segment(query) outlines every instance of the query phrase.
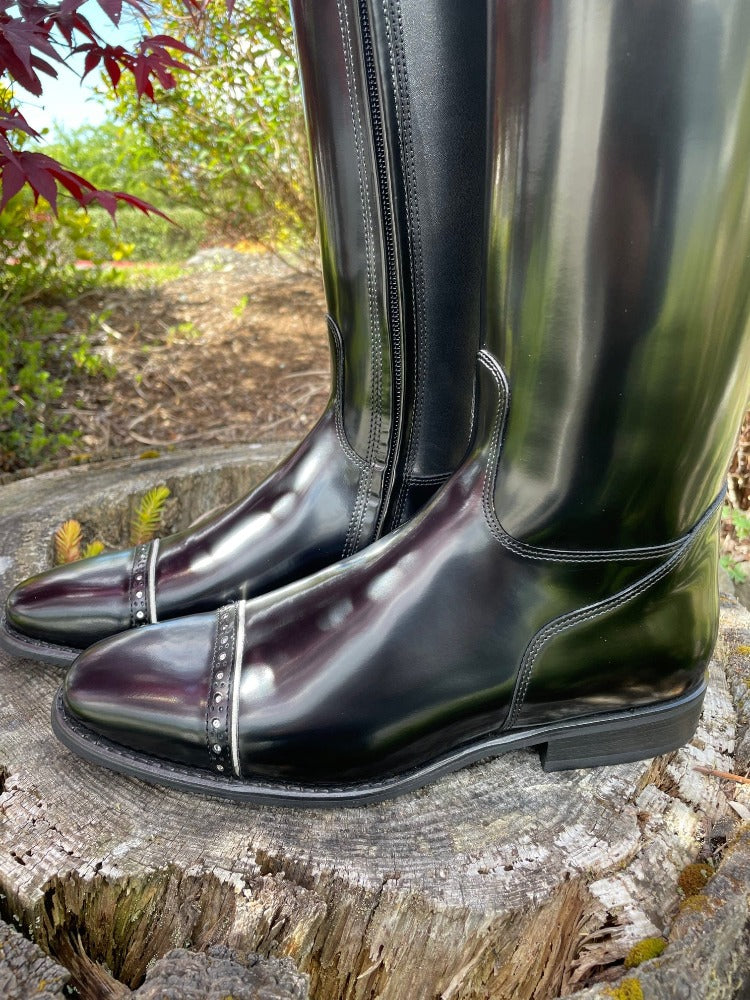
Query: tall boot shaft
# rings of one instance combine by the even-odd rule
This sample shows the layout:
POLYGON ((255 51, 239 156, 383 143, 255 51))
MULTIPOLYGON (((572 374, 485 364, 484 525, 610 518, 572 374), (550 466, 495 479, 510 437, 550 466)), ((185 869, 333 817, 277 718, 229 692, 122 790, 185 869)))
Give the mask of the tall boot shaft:
POLYGON ((0 641, 15 652, 66 664, 96 640, 150 623, 217 608, 227 601, 251 598, 298 580, 362 549, 421 508, 463 459, 471 438, 473 371, 479 340, 482 243, 480 237, 485 195, 486 26, 484 1, 475 0, 459 11, 450 0, 292 0, 312 156, 335 377, 329 406, 298 448, 251 493, 192 528, 144 546, 38 574, 13 589, 0 622, 0 641))
POLYGON ((503 366, 510 382, 510 411, 495 493, 497 514, 508 533, 531 544, 564 548, 610 548, 659 544, 680 536, 695 523, 720 490, 750 385, 750 6, 743 0, 588 1, 551 4, 534 0, 494 0, 491 89, 493 187, 491 217, 487 344, 503 366))
POLYGON ((459 5, 450 0, 291 0, 311 146, 328 310, 343 339, 344 424, 349 441, 360 457, 376 467, 369 487, 371 504, 378 507, 378 533, 407 519, 461 462, 470 441, 475 356, 478 348, 485 178, 486 91, 486 15, 483 1, 459 5))

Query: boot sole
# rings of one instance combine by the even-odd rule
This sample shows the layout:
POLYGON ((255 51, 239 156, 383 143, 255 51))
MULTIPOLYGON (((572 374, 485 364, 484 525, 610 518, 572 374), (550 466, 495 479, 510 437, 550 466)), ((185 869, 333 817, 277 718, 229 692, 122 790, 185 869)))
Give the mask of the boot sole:
POLYGON ((14 630, 8 622, 5 610, 0 616, 0 647, 14 655, 26 659, 31 659, 60 666, 70 666, 83 650, 75 648, 52 644, 23 634, 14 630))
POLYGON ((538 747, 544 771, 550 771, 620 764, 655 757, 675 750, 690 741, 698 725, 706 687, 705 681, 699 689, 669 702, 492 736, 455 750, 411 772, 376 781, 345 786, 319 786, 239 780, 137 754, 94 733, 67 712, 60 688, 52 708, 52 728, 62 743, 85 760, 129 776, 181 790, 255 804, 297 807, 361 806, 376 803, 419 788, 467 765, 521 748, 538 747))

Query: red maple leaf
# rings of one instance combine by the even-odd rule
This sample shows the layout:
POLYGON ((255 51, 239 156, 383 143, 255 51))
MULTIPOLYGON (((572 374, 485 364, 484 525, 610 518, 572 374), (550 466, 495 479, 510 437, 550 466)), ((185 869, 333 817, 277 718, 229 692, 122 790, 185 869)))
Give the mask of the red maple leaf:
POLYGON ((114 219, 118 203, 128 204, 146 214, 154 214, 171 221, 167 215, 148 203, 124 192, 114 192, 98 189, 90 182, 78 174, 66 168, 44 153, 14 150, 2 132, 3 126, 0 120, 0 182, 2 193, 0 200, 0 212, 4 209, 10 199, 17 194, 27 185, 33 191, 35 203, 41 196, 49 203, 53 211, 57 212, 58 185, 65 189, 80 206, 86 207, 93 202, 100 204, 114 219))
MULTIPOLYGON (((191 71, 174 53, 192 54, 193 50, 178 39, 162 34, 142 38, 134 51, 105 42, 80 10, 88 0, 61 0, 57 3, 47 3, 42 0, 0 0, 0 80, 5 74, 35 96, 43 95, 42 76, 57 77, 56 63, 62 63, 60 37, 70 53, 84 55, 83 77, 101 65, 116 90, 124 71, 133 74, 137 95, 154 99, 156 82, 167 91, 176 85, 174 70, 191 71)), ((169 218, 149 203, 123 192, 103 191, 45 154, 15 148, 8 139, 9 134, 16 130, 36 139, 41 138, 12 104, 9 109, 0 107, 0 211, 27 185, 37 201, 42 196, 56 212, 59 188, 63 189, 82 207, 97 203, 114 217, 118 204, 128 204, 145 213, 169 218)), ((113 25, 119 24, 124 3, 146 20, 149 12, 140 0, 96 0, 113 25)), ((207 0, 182 0, 193 21, 203 16, 207 0)), ((230 11, 234 0, 225 0, 230 11)))

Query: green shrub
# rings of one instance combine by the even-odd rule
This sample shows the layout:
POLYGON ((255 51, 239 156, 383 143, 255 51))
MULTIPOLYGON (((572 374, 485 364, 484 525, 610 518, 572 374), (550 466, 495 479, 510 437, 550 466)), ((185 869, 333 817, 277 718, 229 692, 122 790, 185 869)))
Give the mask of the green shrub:
POLYGON ((0 325, 0 470, 9 471, 39 463, 73 444, 74 436, 67 431, 69 419, 54 408, 63 390, 63 381, 51 373, 57 351, 53 336, 61 330, 65 315, 61 311, 42 307, 35 307, 28 310, 12 309, 6 312, 0 325))
MULTIPOLYGON (((726 529, 736 537, 737 541, 741 543, 750 539, 750 512, 738 509, 726 504, 722 509, 722 518, 726 529)), ((747 578, 746 572, 739 564, 738 560, 728 553, 723 553, 720 558, 720 564, 726 571, 733 582, 740 585, 745 582, 747 578)))
MULTIPOLYGON (((205 218, 215 241, 229 244, 244 239, 294 250, 306 247, 314 237, 316 216, 311 190, 306 141, 288 0, 238 0, 230 14, 223 0, 209 0, 201 6, 204 22, 187 18, 180 0, 163 0, 159 5, 160 29, 190 44, 195 53, 184 58, 194 71, 181 77, 178 87, 160 96, 159 102, 141 101, 131 80, 124 76, 115 93, 110 92, 112 127, 143 163, 152 164, 149 179, 157 206, 172 216, 175 201, 196 208, 205 218)), ((84 162, 77 152, 75 163, 84 162)))
POLYGON ((76 242, 90 225, 84 213, 64 208, 57 220, 42 208, 34 209, 30 200, 18 195, 0 216, 0 396, 0 471, 12 471, 52 459, 75 443, 70 418, 58 405, 66 380, 111 375, 110 369, 94 352, 88 334, 68 329, 64 303, 107 279, 95 270, 79 271, 74 267, 76 242))
POLYGON ((205 220, 202 213, 192 208, 175 208, 167 211, 174 224, 157 217, 147 217, 133 210, 119 209, 116 226, 103 210, 92 209, 91 214, 93 225, 80 255, 85 259, 104 260, 108 252, 116 259, 126 259, 134 261, 177 262, 186 260, 196 252, 205 238, 205 220))

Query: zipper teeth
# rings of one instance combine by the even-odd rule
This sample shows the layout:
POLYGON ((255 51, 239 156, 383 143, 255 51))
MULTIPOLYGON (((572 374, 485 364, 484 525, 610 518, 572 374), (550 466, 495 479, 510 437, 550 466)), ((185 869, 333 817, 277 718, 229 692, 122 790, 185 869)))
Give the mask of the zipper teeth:
MULTIPOLYGON (((396 445, 400 436, 400 420, 403 388, 402 377, 401 322, 398 288, 398 271, 393 229, 393 214, 389 192, 386 150, 380 102, 367 0, 359 0, 360 21, 371 128, 376 162, 379 201, 383 222, 386 266, 387 306, 390 331, 389 342, 392 354, 393 392, 394 397, 393 416, 389 452, 387 457, 382 496, 386 501, 390 498, 393 476, 396 445)), ((388 503, 381 500, 381 506, 375 530, 375 538, 381 533, 388 503)))

